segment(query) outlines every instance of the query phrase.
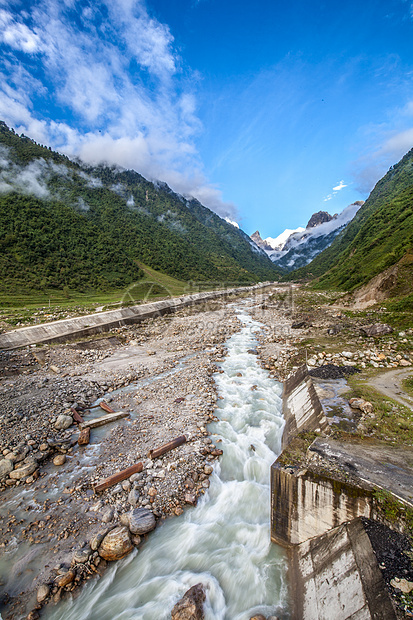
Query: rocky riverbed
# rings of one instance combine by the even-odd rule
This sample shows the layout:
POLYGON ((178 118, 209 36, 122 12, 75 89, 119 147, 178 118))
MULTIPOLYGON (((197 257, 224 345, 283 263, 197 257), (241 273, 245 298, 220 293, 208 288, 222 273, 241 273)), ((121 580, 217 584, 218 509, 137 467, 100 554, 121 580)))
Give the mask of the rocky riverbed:
MULTIPOLYGON (((0 454, 0 493, 2 501, 0 529, 0 607, 3 619, 37 618, 46 604, 54 604, 105 568, 108 562, 129 552, 163 519, 181 514, 186 506, 194 505, 208 487, 213 463, 220 455, 220 446, 213 444, 206 425, 213 420, 217 399, 213 375, 226 352, 225 341, 241 328, 232 304, 215 302, 113 331, 101 337, 63 345, 37 346, 14 352, 0 352, 0 454), (78 446, 79 428, 74 418, 74 409, 87 421, 105 412, 90 406, 102 398, 116 411, 122 411, 128 416, 91 432, 90 444, 78 446), (93 491, 94 484, 141 461, 143 470, 99 493, 93 491), (156 459, 148 458, 148 452, 184 434, 187 442, 156 459)), ((411 330, 377 337, 360 334, 360 322, 350 320, 330 306, 312 306, 311 316, 290 305, 288 287, 256 295, 249 303, 249 313, 264 325, 255 352, 272 377, 282 380, 307 359, 310 367, 328 370, 328 366, 354 369, 407 367, 413 360, 411 330)))
POLYGON ((102 338, 71 344, 39 347, 1 354, 2 373, 0 388, 2 422, 0 433, 0 489, 2 504, 0 563, 2 616, 4 620, 30 615, 34 619, 46 603, 57 600, 103 569, 107 562, 123 555, 139 543, 146 532, 133 524, 140 515, 151 515, 155 524, 167 517, 181 514, 186 505, 194 505, 208 486, 213 462, 222 452, 212 442, 206 427, 213 418, 217 398, 212 374, 216 371, 215 361, 225 355, 224 342, 240 327, 231 306, 214 302, 208 306, 182 312, 118 330, 102 338), (85 446, 78 446, 79 429, 73 417, 75 409, 86 421, 106 412, 88 408, 101 397, 115 410, 127 413, 128 417, 91 431, 91 443, 85 446), (92 490, 95 483, 138 462, 142 463, 144 470, 98 494, 92 490), (147 458, 150 451, 181 435, 185 435, 186 443, 156 459, 147 458), (102 550, 109 535, 112 539, 113 555, 102 550))

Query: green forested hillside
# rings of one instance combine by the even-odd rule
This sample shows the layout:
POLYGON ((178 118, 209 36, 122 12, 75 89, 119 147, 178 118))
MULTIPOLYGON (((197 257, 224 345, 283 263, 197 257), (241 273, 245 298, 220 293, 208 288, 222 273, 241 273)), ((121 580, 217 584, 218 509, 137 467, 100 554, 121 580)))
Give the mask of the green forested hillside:
POLYGON ((122 287, 138 279, 140 272, 137 261, 182 280, 253 282, 277 277, 278 273, 266 255, 253 248, 247 236, 193 199, 188 200, 174 193, 164 183, 152 184, 136 172, 106 166, 90 167, 74 161, 13 132, 4 123, 0 123, 0 285, 5 291, 17 286, 34 289, 70 287, 77 290, 96 289, 103 290, 113 287, 122 287))
POLYGON ((413 148, 378 182, 369 197, 345 230, 333 241, 332 245, 315 258, 307 267, 294 272, 293 277, 319 277, 314 285, 318 288, 336 288, 350 291, 367 282, 373 277, 398 261, 413 247, 413 148))

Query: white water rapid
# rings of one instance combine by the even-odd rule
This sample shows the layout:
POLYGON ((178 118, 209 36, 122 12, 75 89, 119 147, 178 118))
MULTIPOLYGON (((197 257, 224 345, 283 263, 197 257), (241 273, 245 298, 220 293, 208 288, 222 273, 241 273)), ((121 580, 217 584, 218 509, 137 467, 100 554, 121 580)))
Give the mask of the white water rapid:
POLYGON ((227 355, 220 367, 224 372, 216 374, 215 379, 220 397, 216 413, 219 421, 209 426, 209 430, 222 441, 223 454, 210 479, 211 487, 195 508, 189 509, 180 517, 168 520, 152 534, 142 548, 109 568, 103 577, 88 583, 76 600, 67 600, 45 611, 44 617, 52 620, 167 620, 175 603, 192 585, 201 582, 208 588, 205 609, 206 620, 247 620, 255 613, 288 618, 286 574, 286 557, 284 551, 270 542, 270 466, 280 451, 282 433, 284 422, 281 415, 281 388, 257 362, 257 356, 247 351, 256 345, 255 333, 262 327, 241 309, 238 315, 244 327, 227 341, 227 355))

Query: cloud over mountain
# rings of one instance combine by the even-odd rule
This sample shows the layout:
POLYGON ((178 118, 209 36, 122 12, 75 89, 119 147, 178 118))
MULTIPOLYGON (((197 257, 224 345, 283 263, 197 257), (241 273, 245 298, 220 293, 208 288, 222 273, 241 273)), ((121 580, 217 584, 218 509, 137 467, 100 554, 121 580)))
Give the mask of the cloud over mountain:
POLYGON ((22 12, 20 1, 4 0, 0 15, 0 38, 4 59, 0 85, 0 118, 42 143, 50 144, 62 152, 77 155, 91 163, 103 161, 135 169, 148 178, 164 180, 175 190, 185 195, 192 195, 223 216, 236 217, 235 206, 223 201, 220 191, 207 181, 195 144, 195 138, 202 127, 196 113, 196 100, 192 85, 197 79, 183 63, 174 46, 174 39, 168 27, 150 16, 143 0, 100 0, 88 5, 77 0, 29 0, 22 12), (40 106, 45 112, 42 118, 33 111, 40 106))

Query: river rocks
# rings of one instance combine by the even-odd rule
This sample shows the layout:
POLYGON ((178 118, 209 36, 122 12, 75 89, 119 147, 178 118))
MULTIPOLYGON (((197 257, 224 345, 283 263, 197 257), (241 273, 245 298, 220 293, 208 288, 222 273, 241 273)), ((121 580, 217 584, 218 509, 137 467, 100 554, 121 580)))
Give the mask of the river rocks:
POLYGON ((203 584, 199 583, 191 587, 172 609, 171 616, 171 620, 204 620, 204 611, 203 607, 206 596, 203 584))
POLYGON ((29 476, 34 473, 38 466, 37 461, 32 460, 27 463, 17 468, 9 473, 9 477, 14 480, 20 480, 29 476))
POLYGON ((128 495, 128 502, 131 506, 135 507, 139 499, 140 495, 137 489, 136 488, 132 488, 128 495))
POLYGON ((66 461, 66 455, 64 454, 59 454, 55 456, 53 460, 53 464, 56 466, 62 466, 66 461))
POLYGON ((86 563, 89 559, 92 553, 92 549, 87 547, 86 548, 77 550, 74 555, 72 561, 73 564, 82 564, 86 563))
POLYGON ((151 531, 155 528, 156 524, 155 516, 151 511, 144 508, 137 508, 130 512, 127 516, 128 520, 128 526, 131 532, 135 534, 143 535, 151 531))
POLYGON ((373 324, 369 325, 365 325, 360 328, 360 334, 370 337, 379 337, 393 332, 393 328, 386 324, 373 324))
POLYGON ((105 528, 100 530, 90 541, 90 547, 92 551, 96 551, 99 547, 103 539, 104 539, 108 532, 110 532, 112 528, 108 527, 110 528, 105 528))
POLYGON ((261 614, 257 614, 250 618, 250 620, 267 620, 267 618, 261 614))
POLYGON ((65 430, 69 428, 73 423, 73 418, 70 416, 64 414, 60 414, 55 422, 54 426, 56 430, 65 430))
POLYGON ((47 584, 43 584, 38 588, 36 598, 37 598, 37 602, 40 603, 44 602, 48 597, 50 593, 50 588, 47 584))
POLYGON ((87 427, 83 429, 82 429, 79 435, 78 440, 78 444, 79 446, 88 445, 90 441, 90 429, 91 428, 87 427))
POLYGON ((349 400, 350 407, 354 409, 358 409, 367 414, 372 414, 374 410, 372 403, 361 398, 353 398, 349 400))
POLYGON ((133 545, 131 541, 129 532, 127 528, 123 526, 118 526, 111 530, 103 539, 98 550, 100 557, 108 561, 113 561, 121 559, 133 550, 133 545))
POLYGON ((0 478, 4 478, 5 477, 12 471, 14 466, 12 461, 11 460, 6 458, 7 459, 1 459, 0 462, 0 478))
POLYGON ((102 511, 102 515, 101 519, 102 523, 108 523, 113 520, 114 516, 114 508, 110 506, 108 506, 102 511))
POLYGON ((74 570, 70 569, 57 577, 55 580, 55 584, 58 588, 62 588, 65 587, 71 583, 72 583, 76 575, 76 573, 74 570))

